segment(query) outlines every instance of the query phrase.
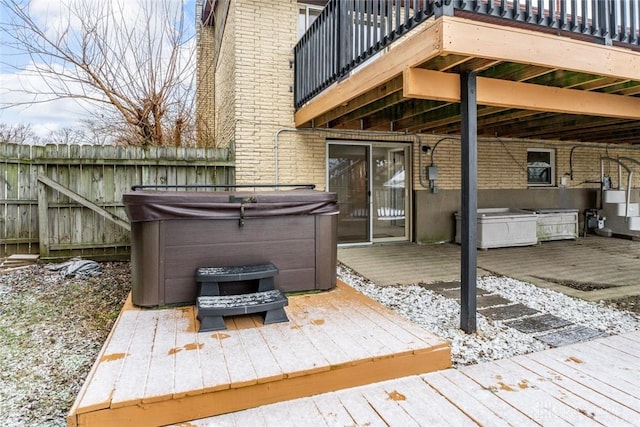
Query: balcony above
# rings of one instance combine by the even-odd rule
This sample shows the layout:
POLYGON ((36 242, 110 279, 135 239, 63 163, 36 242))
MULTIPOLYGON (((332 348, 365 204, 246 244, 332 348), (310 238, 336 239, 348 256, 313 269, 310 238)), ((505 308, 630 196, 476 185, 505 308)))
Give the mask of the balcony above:
POLYGON ((336 1, 332 0, 296 46, 296 126, 419 133, 460 134, 460 73, 473 72, 477 74, 478 136, 531 138, 620 143, 640 143, 640 89, 639 0, 575 0, 451 1, 434 2, 415 0, 373 1, 336 1))

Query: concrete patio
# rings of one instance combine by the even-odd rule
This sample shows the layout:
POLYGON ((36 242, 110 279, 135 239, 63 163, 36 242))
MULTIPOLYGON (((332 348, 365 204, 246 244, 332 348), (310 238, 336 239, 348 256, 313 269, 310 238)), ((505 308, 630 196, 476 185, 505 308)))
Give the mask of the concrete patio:
MULTIPOLYGON (((478 275, 504 275, 558 291, 568 295, 592 301, 620 298, 632 295, 640 295, 640 242, 615 238, 591 236, 574 240, 545 242, 534 246, 478 250, 478 275)), ((338 248, 339 261, 376 283, 382 285, 442 282, 460 280, 460 246, 456 244, 422 245, 405 243, 401 244, 377 244, 366 246, 338 248)))

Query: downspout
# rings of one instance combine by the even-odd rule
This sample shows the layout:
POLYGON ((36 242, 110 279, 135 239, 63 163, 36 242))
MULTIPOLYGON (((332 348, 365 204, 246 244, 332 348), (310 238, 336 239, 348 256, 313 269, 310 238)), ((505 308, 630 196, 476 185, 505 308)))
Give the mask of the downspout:
MULTIPOLYGON (((628 174, 626 195, 625 218, 625 223, 627 220, 629 211, 629 207, 631 190, 631 184, 633 175, 633 171, 625 165, 618 159, 613 158, 609 157, 601 157, 601 182, 603 182, 604 166, 604 162, 605 160, 614 162, 618 164, 618 170, 619 177, 618 186, 621 187, 621 167, 625 169, 628 174)), ((601 198, 603 204, 604 202, 603 191, 601 183, 601 198)))
MULTIPOLYGON (((626 222, 629 214, 629 208, 631 192, 632 187, 631 186, 633 175, 633 171, 631 170, 628 177, 627 188, 627 204, 625 214, 625 220, 626 222)), ((618 157, 618 161, 622 160, 631 162, 640 165, 640 161, 636 160, 632 158, 626 157, 622 156, 624 157, 618 157)))
MULTIPOLYGON (((588 143, 585 144, 573 145, 570 151, 569 161, 570 171, 569 173, 571 181, 573 181, 573 157, 574 151, 578 148, 604 149, 605 151, 609 149, 610 145, 608 144, 604 147, 600 147, 596 145, 592 145, 588 143)), ((632 150, 634 151, 640 149, 640 146, 636 147, 621 146, 619 147, 615 147, 615 150, 632 150)))

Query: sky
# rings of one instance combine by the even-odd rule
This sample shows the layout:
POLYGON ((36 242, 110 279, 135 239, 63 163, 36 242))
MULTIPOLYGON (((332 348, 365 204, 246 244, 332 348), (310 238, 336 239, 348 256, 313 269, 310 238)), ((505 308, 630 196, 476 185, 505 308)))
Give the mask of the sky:
MULTIPOLYGON (((62 128, 81 126, 81 119, 96 113, 96 107, 88 104, 81 104, 71 99, 61 99, 49 102, 9 108, 1 108, 6 104, 29 102, 34 96, 22 92, 18 89, 25 87, 32 88, 36 91, 46 91, 46 83, 42 78, 26 73, 20 70, 30 65, 30 58, 20 54, 7 45, 8 37, 4 32, 0 31, 0 124, 16 125, 21 124, 29 125, 36 135, 44 138, 52 132, 62 128)), ((32 16, 36 17, 39 22, 45 22, 54 27, 56 22, 66 25, 70 20, 59 12, 59 6, 74 0, 30 0, 32 16)), ((194 29, 195 13, 195 0, 182 0, 185 15, 185 24, 194 29)), ((123 0, 128 8, 139 7, 139 2, 154 2, 158 0, 123 0)), ((9 16, 7 11, 0 0, 0 25, 6 22, 9 16)), ((118 1, 116 0, 84 0, 89 2, 118 1)), ((23 4, 26 0, 17 0, 23 4)), ((177 2, 181 0, 170 0, 177 2)))

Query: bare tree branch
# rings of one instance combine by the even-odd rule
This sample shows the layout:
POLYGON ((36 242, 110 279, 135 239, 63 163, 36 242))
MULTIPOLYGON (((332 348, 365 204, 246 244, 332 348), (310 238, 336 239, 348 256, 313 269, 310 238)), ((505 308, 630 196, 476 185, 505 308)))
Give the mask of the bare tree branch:
POLYGON ((8 40, 11 48, 30 58, 29 64, 19 67, 20 75, 39 82, 37 87, 25 84, 21 87, 8 89, 4 92, 19 91, 30 96, 30 100, 17 102, 0 102, 0 108, 9 108, 70 98, 96 106, 101 114, 91 120, 104 120, 103 125, 117 126, 120 140, 132 144, 161 145, 193 142, 193 135, 184 134, 193 129, 194 65, 193 29, 185 24, 182 0, 114 0, 110 1, 74 0, 51 4, 60 5, 59 13, 51 13, 52 18, 39 16, 30 0, 0 0, 0 4, 9 12, 8 22, 3 22, 0 28, 8 40))

